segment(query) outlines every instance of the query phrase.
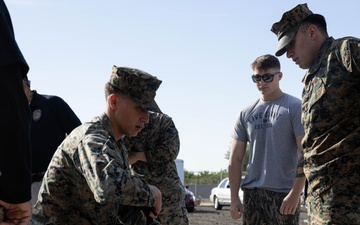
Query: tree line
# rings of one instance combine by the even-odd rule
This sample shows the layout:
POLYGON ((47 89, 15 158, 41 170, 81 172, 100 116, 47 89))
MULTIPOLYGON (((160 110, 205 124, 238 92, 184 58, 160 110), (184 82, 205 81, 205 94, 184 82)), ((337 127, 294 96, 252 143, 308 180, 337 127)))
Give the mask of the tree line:
MULTIPOLYGON (((228 177, 228 171, 227 169, 223 169, 218 172, 200 171, 196 172, 184 170, 184 182, 187 184, 216 184, 220 182, 224 178, 228 177)), ((242 169, 243 173, 246 173, 246 167, 248 163, 249 159, 249 145, 247 145, 246 153, 244 159, 242 169)), ((225 155, 225 159, 229 160, 230 152, 230 148, 225 155)))

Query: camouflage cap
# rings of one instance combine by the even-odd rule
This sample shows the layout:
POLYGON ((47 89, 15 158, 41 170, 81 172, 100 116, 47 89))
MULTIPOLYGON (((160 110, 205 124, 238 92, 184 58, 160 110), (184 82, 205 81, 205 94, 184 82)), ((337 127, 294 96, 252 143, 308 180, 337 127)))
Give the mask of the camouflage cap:
POLYGON ((157 112, 161 112, 161 111, 154 99, 156 94, 156 91, 159 87, 162 81, 153 76, 148 73, 138 69, 126 67, 119 67, 113 66, 112 72, 109 83, 122 91, 136 103, 143 108, 152 111, 157 112))
POLYGON ((300 4, 295 7, 289 11, 285 12, 279 22, 273 24, 271 31, 277 35, 278 39, 278 46, 277 50, 275 54, 276 56, 280 56, 284 54, 286 51, 285 47, 289 44, 294 37, 298 29, 301 22, 302 21, 307 17, 312 14, 313 14, 311 10, 310 11, 306 3, 302 4, 300 4))

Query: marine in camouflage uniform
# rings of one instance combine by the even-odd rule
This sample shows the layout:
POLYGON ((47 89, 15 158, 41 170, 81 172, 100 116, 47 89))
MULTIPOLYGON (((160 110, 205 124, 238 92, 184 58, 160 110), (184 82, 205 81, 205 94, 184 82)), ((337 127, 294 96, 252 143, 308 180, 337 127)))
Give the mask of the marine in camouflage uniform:
MULTIPOLYGON (((272 30, 279 37, 279 45, 276 55, 280 56, 287 51, 287 56, 294 59, 296 51, 297 32, 304 32, 298 35, 306 35, 306 31, 319 31, 323 36, 323 41, 318 45, 319 49, 308 69, 303 79, 305 86, 303 90, 302 117, 305 130, 305 136, 303 142, 305 162, 304 170, 309 183, 308 190, 308 208, 309 224, 360 224, 360 87, 360 39, 352 37, 335 39, 327 35, 325 19, 321 15, 312 13, 305 4, 301 4, 284 14, 281 20, 273 25, 272 30), (309 26, 314 24, 320 29, 316 30, 309 26)), ((305 69, 300 60, 299 67, 305 69)), ((301 36, 301 41, 307 40, 301 36)))
MULTIPOLYGON (((128 154, 123 142, 121 134, 136 135, 138 131, 134 132, 118 125, 124 124, 123 117, 118 115, 125 112, 124 108, 117 108, 119 114, 109 113, 109 104, 123 104, 127 107, 134 107, 148 119, 148 109, 160 111, 154 101, 155 93, 159 86, 161 81, 145 72, 135 69, 119 67, 114 67, 110 80, 105 89, 107 100, 107 108, 104 114, 94 118, 91 122, 85 123, 72 131, 57 149, 44 176, 38 200, 34 207, 31 224, 97 224, 101 225, 120 224, 149 224, 142 209, 154 207, 156 198, 154 189, 138 176, 133 176, 129 167, 128 154), (119 92, 127 96, 126 100, 120 101, 119 92), (123 102, 131 100, 126 106, 123 102), (128 130, 119 132, 119 129, 128 130)), ((128 115, 128 120, 135 119, 128 115)), ((137 114, 136 110, 128 111, 137 114)))
POLYGON ((126 137, 125 140, 126 145, 129 151, 130 158, 140 152, 144 153, 147 162, 139 160, 135 163, 131 165, 132 169, 138 174, 142 175, 143 179, 149 183, 158 187, 162 193, 162 209, 158 217, 159 222, 163 225, 184 225, 189 224, 187 216, 187 211, 185 205, 185 191, 177 172, 175 160, 179 152, 180 144, 179 135, 172 118, 165 114, 151 112, 149 115, 149 122, 143 130, 135 137, 126 137))

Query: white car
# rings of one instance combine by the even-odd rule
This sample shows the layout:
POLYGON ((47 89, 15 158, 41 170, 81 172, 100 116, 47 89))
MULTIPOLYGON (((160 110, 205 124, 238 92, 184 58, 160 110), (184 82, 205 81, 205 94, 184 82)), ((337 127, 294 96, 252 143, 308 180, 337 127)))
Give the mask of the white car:
MULTIPOLYGON (((230 206, 231 202, 230 185, 229 180, 230 179, 226 178, 219 183, 217 187, 214 187, 211 191, 210 198, 209 196, 210 201, 214 203, 214 208, 217 210, 221 210, 223 206, 230 206)), ((239 195, 241 202, 243 199, 243 192, 240 187, 239 191, 239 195)), ((241 180, 241 184, 243 182, 244 176, 243 176, 241 180)))

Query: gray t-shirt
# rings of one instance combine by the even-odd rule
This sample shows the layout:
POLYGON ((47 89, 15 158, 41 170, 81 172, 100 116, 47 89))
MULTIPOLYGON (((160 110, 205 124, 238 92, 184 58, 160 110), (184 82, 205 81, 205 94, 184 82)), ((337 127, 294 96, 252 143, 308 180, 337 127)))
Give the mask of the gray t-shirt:
POLYGON ((232 136, 235 140, 250 143, 250 149, 249 162, 247 166, 247 173, 241 186, 248 189, 257 188, 261 188, 277 192, 285 193, 289 192, 296 178, 296 171, 300 154, 297 147, 296 138, 304 134, 304 130, 301 121, 301 100, 285 93, 280 97, 272 101, 264 101, 260 99, 240 111, 236 118, 234 129, 232 136))

